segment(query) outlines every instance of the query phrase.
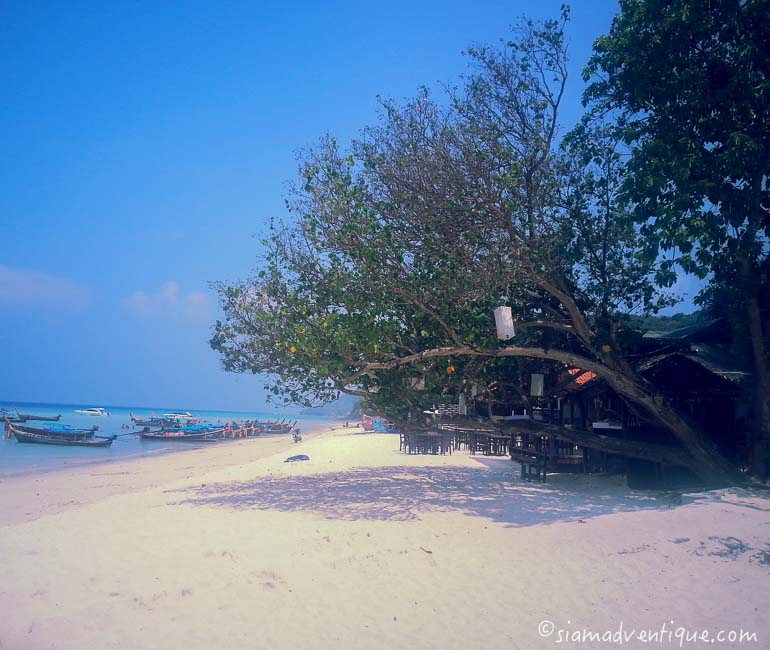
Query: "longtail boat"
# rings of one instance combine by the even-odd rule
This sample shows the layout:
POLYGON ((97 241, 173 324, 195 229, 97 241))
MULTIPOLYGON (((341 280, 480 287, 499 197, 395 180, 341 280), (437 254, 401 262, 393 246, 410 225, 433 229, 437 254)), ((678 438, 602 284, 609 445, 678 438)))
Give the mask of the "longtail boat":
POLYGON ((50 431, 46 434, 32 433, 27 433, 19 430, 11 423, 10 430, 19 443, 32 443, 62 446, 101 447, 109 447, 117 437, 114 435, 109 437, 103 436, 95 436, 92 431, 77 433, 70 432, 66 433, 62 433, 50 431))
POLYGON ((26 414, 22 413, 17 409, 15 409, 17 416, 20 421, 26 421, 30 420, 41 421, 59 421, 61 417, 61 414, 54 416, 43 416, 31 414, 26 414))
POLYGON ((276 434, 280 434, 289 433, 296 425, 298 421, 296 420, 292 422, 286 422, 283 420, 277 423, 273 422, 263 425, 262 431, 265 433, 276 434))
POLYGON ((139 435, 142 440, 147 440, 169 442, 213 442, 218 440, 222 440, 225 429, 222 427, 216 427, 208 425, 181 428, 152 430, 145 428, 139 435))
POLYGON ((140 418, 135 416, 130 411, 130 418, 134 425, 138 426, 149 427, 172 428, 180 428, 198 424, 200 422, 196 419, 190 420, 172 416, 171 414, 165 414, 161 417, 140 418))
POLYGON ((78 428, 60 424, 52 425, 45 425, 41 427, 34 427, 23 424, 13 424, 13 429, 25 433, 39 435, 54 435, 85 436, 92 437, 99 427, 95 426, 88 428, 78 428))
POLYGON ((182 426, 177 424, 177 423, 166 418, 160 417, 141 418, 137 417, 130 411, 130 418, 133 424, 137 426, 148 427, 167 427, 182 426))

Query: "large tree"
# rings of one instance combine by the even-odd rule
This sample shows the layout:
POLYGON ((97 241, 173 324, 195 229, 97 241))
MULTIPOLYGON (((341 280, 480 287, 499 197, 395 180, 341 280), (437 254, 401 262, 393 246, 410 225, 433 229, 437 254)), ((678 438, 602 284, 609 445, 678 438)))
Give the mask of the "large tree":
MULTIPOLYGON (((274 373, 273 391, 288 401, 331 399, 338 391, 364 395, 380 409, 421 405, 425 399, 417 386, 456 395, 510 374, 514 358, 593 370, 648 420, 671 431, 686 451, 667 455, 653 445, 612 443, 641 458, 680 461, 711 483, 735 480, 737 473, 702 432, 626 363, 623 314, 635 308, 652 312, 666 299, 656 287, 657 261, 641 243, 639 232, 617 196, 626 168, 613 131, 594 124, 576 131, 562 150, 558 130, 559 108, 567 77, 563 21, 542 24, 524 23, 511 41, 498 48, 478 48, 470 52, 475 67, 462 90, 454 92, 447 107, 433 101, 427 93, 403 106, 385 102, 382 121, 344 152, 329 136, 303 155, 299 183, 289 203, 297 220, 275 229, 266 242, 269 251, 262 267, 251 281, 220 288, 225 319, 217 324, 213 342, 230 370, 274 373), (491 310, 503 302, 513 307, 519 332, 513 345, 501 346, 495 337, 491 310)), ((587 432, 580 442, 609 450, 607 441, 587 432)))
POLYGON ((766 0, 620 0, 621 11, 608 34, 596 41, 594 55, 586 71, 586 79, 592 82, 585 96, 595 115, 612 116, 619 132, 633 153, 623 191, 652 249, 666 256, 669 272, 677 266, 705 277, 711 273, 710 298, 720 294, 723 305, 728 293, 739 340, 746 342, 753 366, 755 440, 752 472, 764 478, 770 449, 770 325, 765 317, 770 281, 770 6, 766 0))

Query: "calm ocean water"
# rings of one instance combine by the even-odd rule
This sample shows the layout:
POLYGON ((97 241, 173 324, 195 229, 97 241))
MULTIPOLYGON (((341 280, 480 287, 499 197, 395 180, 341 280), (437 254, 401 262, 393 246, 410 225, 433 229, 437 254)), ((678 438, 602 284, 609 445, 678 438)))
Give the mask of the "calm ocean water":
MULTIPOLYGON (((179 410, 172 408, 166 409, 122 406, 1 402, 0 406, 12 411, 17 406, 22 413, 41 415, 62 415, 60 422, 78 427, 99 426, 98 435, 119 434, 119 438, 108 448, 63 447, 37 444, 20 444, 14 439, 6 439, 4 433, 0 439, 0 479, 33 473, 41 473, 102 462, 120 461, 136 457, 146 457, 196 447, 195 443, 176 444, 172 443, 144 442, 134 435, 123 435, 139 429, 133 427, 129 415, 132 411, 136 417, 146 417, 179 410), (83 409, 96 406, 104 406, 111 416, 96 417, 73 413, 77 409, 83 409)), ((250 419, 277 419, 298 420, 300 429, 329 421, 316 415, 306 416, 278 411, 271 413, 223 411, 189 411, 203 421, 214 423, 238 422, 250 419)), ((47 423, 29 421, 30 426, 43 425, 47 423)))

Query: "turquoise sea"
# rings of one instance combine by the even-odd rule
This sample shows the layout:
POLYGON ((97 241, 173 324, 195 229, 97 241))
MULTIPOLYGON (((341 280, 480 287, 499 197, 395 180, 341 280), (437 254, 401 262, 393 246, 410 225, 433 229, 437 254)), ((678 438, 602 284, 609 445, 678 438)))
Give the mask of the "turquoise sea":
MULTIPOLYGON (((130 433, 139 429, 132 426, 129 414, 133 412, 136 417, 147 417, 175 411, 187 411, 204 421, 214 423, 236 422, 255 419, 264 420, 299 420, 297 427, 301 429, 329 421, 317 415, 305 416, 287 411, 263 412, 210 411, 172 408, 112 406, 100 404, 60 404, 9 402, 0 401, 0 406, 12 411, 16 407, 23 413, 55 416, 61 413, 60 423, 81 427, 99 426, 98 435, 119 435, 109 448, 64 447, 36 444, 23 444, 5 437, 4 430, 0 428, 0 479, 34 473, 42 473, 89 464, 119 461, 194 448, 195 443, 164 443, 142 441, 130 433), (73 411, 92 407, 103 407, 109 412, 109 416, 91 416, 78 414, 73 411)), ((43 425, 47 423, 29 421, 30 426, 43 425)))

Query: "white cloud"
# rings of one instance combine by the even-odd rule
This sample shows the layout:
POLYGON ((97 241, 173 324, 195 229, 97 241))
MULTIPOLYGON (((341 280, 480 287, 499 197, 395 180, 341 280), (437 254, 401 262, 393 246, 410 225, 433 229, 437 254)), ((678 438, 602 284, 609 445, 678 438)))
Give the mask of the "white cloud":
POLYGON ((168 304, 174 304, 178 301, 179 293, 179 285, 173 280, 165 283, 161 286, 160 295, 162 301, 168 304))
POLYGON ((51 275, 40 271, 17 269, 0 265, 0 308, 17 306, 34 307, 47 307, 66 308, 78 310, 87 307, 90 301, 90 293, 87 289, 68 279, 51 275))
POLYGON ((140 290, 135 291, 123 301, 124 306, 135 315, 147 318, 153 317, 174 318, 181 318, 192 321, 206 321, 210 319, 212 302, 207 295, 199 291, 194 291, 184 294, 176 281, 171 280, 162 284, 158 290, 150 293, 140 290))
POLYGON ((134 291, 129 297, 124 300, 124 304, 129 308, 129 310, 142 315, 150 315, 152 311, 152 303, 150 297, 142 291, 134 291))

